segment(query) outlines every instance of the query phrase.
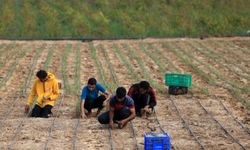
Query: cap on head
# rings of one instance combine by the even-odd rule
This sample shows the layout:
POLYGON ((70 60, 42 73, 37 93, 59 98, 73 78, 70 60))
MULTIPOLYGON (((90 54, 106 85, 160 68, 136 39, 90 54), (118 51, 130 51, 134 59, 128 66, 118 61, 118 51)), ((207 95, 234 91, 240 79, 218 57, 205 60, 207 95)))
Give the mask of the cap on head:
POLYGON ((127 93, 125 88, 123 87, 118 87, 116 91, 116 95, 118 98, 122 98, 126 96, 126 92, 127 93))

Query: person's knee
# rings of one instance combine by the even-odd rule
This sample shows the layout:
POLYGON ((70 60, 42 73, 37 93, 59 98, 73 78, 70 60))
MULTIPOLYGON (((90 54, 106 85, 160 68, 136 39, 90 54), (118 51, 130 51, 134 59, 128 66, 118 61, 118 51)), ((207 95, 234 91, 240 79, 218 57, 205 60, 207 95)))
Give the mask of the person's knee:
POLYGON ((99 98, 101 101, 105 101, 106 99, 107 98, 103 95, 100 95, 99 98))
POLYGON ((85 108, 88 112, 92 112, 91 111, 92 108, 90 104, 86 104, 88 105, 84 105, 84 110, 85 108))
POLYGON ((89 111, 87 112, 91 112, 93 105, 93 101, 89 100, 91 99, 86 99, 84 104, 84 108, 87 110, 89 111))
POLYGON ((37 105, 34 105, 36 106, 32 109, 31 116, 32 117, 40 117, 41 107, 37 105))
POLYGON ((99 123, 104 124, 106 123, 104 122, 106 122, 104 117, 102 116, 104 115, 100 115, 98 118, 99 123))
POLYGON ((42 117, 45 118, 49 118, 49 114, 53 113, 51 111, 51 110, 53 107, 49 105, 47 105, 43 108, 43 112, 42 117))
POLYGON ((31 116, 32 117, 39 117, 40 115, 36 112, 32 111, 31 116))
POLYGON ((100 110, 104 108, 103 103, 106 99, 107 98, 103 95, 102 95, 97 98, 97 102, 95 103, 94 107, 99 109, 100 110))
POLYGON ((101 114, 98 118, 99 123, 104 124, 108 124, 109 120, 109 117, 105 114, 107 113, 102 113, 104 114, 101 114))

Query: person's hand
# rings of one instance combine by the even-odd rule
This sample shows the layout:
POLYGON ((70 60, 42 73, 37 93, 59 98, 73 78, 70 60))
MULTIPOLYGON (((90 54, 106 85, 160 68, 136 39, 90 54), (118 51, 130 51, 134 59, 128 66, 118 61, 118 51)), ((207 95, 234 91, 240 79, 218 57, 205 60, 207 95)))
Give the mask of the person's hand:
POLYGON ((89 115, 90 114, 87 109, 83 109, 85 110, 81 113, 81 117, 83 118, 87 118, 89 115))
POLYGON ((145 106, 142 110, 141 108, 141 117, 142 119, 146 119, 147 117, 147 113, 149 113, 150 109, 149 110, 149 105, 145 106))
POLYGON ((47 99, 44 97, 43 97, 41 101, 43 102, 41 103, 45 103, 47 99))
POLYGON ((28 113, 30 108, 30 107, 27 103, 25 106, 25 113, 28 113))
POLYGON ((147 113, 150 113, 151 111, 150 106, 148 105, 144 107, 144 111, 147 113))
POLYGON ((99 109, 98 109, 95 115, 96 118, 100 113, 102 111, 99 109))
POLYGON ((39 105, 43 105, 43 97, 38 97, 36 103, 39 105))
POLYGON ((87 114, 89 114, 89 111, 86 109, 84 109, 84 113, 87 114))
POLYGON ((86 119, 87 117, 85 113, 83 111, 81 114, 81 118, 82 118, 86 119))
POLYGON ((117 121, 118 125, 118 126, 120 129, 124 127, 125 126, 127 122, 124 120, 120 120, 122 121, 117 121))
POLYGON ((109 123, 110 128, 113 129, 114 129, 114 123, 115 122, 111 121, 109 123))

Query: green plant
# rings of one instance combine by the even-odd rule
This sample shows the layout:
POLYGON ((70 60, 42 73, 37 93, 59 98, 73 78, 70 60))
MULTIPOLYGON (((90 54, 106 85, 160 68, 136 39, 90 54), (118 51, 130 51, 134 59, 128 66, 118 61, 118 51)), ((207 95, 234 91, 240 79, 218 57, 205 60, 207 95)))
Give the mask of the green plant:
MULTIPOLYGON (((238 92, 241 92, 237 89, 236 89, 233 87, 226 86, 217 82, 216 80, 206 73, 199 68, 191 62, 194 60, 192 59, 196 60, 193 57, 186 53, 183 56, 177 49, 170 47, 172 46, 168 43, 163 43, 163 46, 166 47, 174 53, 177 57, 179 59, 185 64, 189 66, 192 71, 198 75, 205 81, 210 85, 217 87, 221 87, 227 90, 228 90, 232 97, 233 97, 237 100, 243 103, 244 104, 246 104, 246 99, 238 92)), ((208 67, 210 66, 205 66, 209 69, 212 69, 208 67)), ((226 78, 225 80, 227 81, 226 78)))
POLYGON ((5 55, 6 50, 7 51, 11 51, 11 53, 10 54, 6 54, 8 55, 2 59, 4 60, 0 61, 0 69, 5 65, 7 61, 12 60, 14 56, 16 56, 18 54, 17 50, 19 49, 17 45, 15 44, 9 44, 4 50, 0 52, 1 55, 5 55))
POLYGON ((67 64, 68 66, 67 57, 70 52, 71 52, 72 44, 67 44, 64 49, 62 53, 61 72, 64 85, 65 93, 67 93, 67 94, 72 92, 72 90, 68 82, 67 71, 67 64))
POLYGON ((3 85, 7 84, 6 83, 9 79, 19 63, 19 62, 25 55, 29 48, 26 47, 24 50, 24 48, 18 53, 18 57, 17 58, 10 66, 7 73, 6 72, 6 76, 1 80, 0 85, 0 89, 3 85))
POLYGON ((245 0, 238 0, 237 3, 231 0, 228 2, 218 2, 207 0, 200 2, 196 0, 187 1, 156 1, 150 2, 147 0, 121 1, 109 0, 111 1, 85 1, 77 0, 71 1, 63 0, 57 1, 45 0, 41 1, 27 0, 23 1, 11 0, 2 0, 0 7, 0 20, 5 20, 0 23, 0 37, 11 38, 60 37, 111 38, 122 38, 135 37, 139 38, 146 37, 198 37, 202 35, 222 36, 233 35, 244 35, 250 24, 250 12, 248 7, 250 2, 245 0))
POLYGON ((140 69, 142 73, 143 71, 143 77, 151 83, 153 87, 155 87, 159 92, 164 93, 167 91, 163 90, 162 86, 157 83, 149 74, 147 68, 145 66, 141 57, 139 57, 139 55, 135 53, 135 51, 130 48, 128 44, 123 44, 123 47, 128 50, 128 53, 129 57, 135 59, 138 63, 140 67, 139 67, 140 69))
MULTIPOLYGON (((81 59, 80 44, 78 44, 76 52, 75 56, 76 54, 75 68, 75 72, 74 79, 75 77, 73 92, 74 90, 74 94, 77 95, 78 95, 79 90, 81 87, 81 82, 80 75, 81 65, 80 67, 81 63, 81 59)), ((77 96, 76 101, 77 101, 76 104, 76 113, 79 114, 80 114, 80 101, 81 99, 77 96)))

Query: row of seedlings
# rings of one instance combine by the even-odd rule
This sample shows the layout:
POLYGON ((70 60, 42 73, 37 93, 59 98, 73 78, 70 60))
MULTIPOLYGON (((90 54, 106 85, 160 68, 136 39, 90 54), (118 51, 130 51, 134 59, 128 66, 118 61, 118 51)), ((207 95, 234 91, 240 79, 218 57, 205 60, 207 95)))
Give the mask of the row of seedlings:
MULTIPOLYGON (((142 42, 141 44, 140 42, 140 50, 144 52, 146 55, 150 57, 159 68, 159 72, 162 76, 166 71, 171 72, 181 72, 181 70, 167 57, 161 57, 159 56, 164 56, 159 50, 158 48, 154 47, 152 43, 148 43, 148 44, 142 42)), ((203 145, 190 127, 187 121, 184 119, 182 114, 179 109, 175 103, 173 99, 170 98, 171 103, 174 107, 174 111, 176 111, 178 116, 181 120, 184 126, 190 134, 199 145, 203 150, 204 148, 204 146, 203 145)), ((158 119, 157 120, 157 122, 161 122, 158 119)), ((175 141, 174 139, 171 141, 175 141)), ((173 144, 172 146, 174 147, 173 144)), ((157 118, 157 116, 155 117, 157 118)), ((173 122, 172 120, 171 122, 173 122)), ((180 138, 179 136, 178 138, 180 138)), ((176 144, 177 146, 177 143, 176 144)))
MULTIPOLYGON (((21 85, 19 87, 15 89, 20 89, 21 92, 16 91, 17 92, 16 97, 11 99, 13 99, 13 101, 5 101, 9 103, 10 107, 10 109, 9 107, 7 112, 6 110, 3 114, 3 117, 1 118, 0 129, 4 126, 3 125, 9 117, 11 113, 15 108, 16 103, 19 102, 22 97, 22 91, 24 88, 28 88, 28 85, 24 83, 28 82, 28 80, 30 80, 32 72, 36 63, 36 59, 35 58, 33 59, 29 59, 33 62, 29 63, 25 63, 31 65, 28 67, 26 67, 27 71, 28 72, 27 77, 24 77, 20 79, 18 84, 12 84, 16 86, 21 85)), ((15 67, 11 68, 12 69, 8 72, 13 72, 8 74, 10 74, 14 73, 14 71, 18 70, 15 68, 19 66, 15 65, 15 67)), ((18 60, 15 61, 19 61, 18 62, 14 62, 15 64, 19 64, 19 62, 25 56, 25 54, 24 54, 20 56, 23 56, 18 59, 18 60)), ((38 55, 38 53, 36 53, 34 54, 38 55)), ((17 77, 20 78, 20 75, 17 77)), ((23 61, 27 61, 26 59, 23 61)), ((28 47, 27 50, 25 51, 28 51, 28 47)), ((16 92, 14 91, 12 91, 12 92, 16 92)), ((38 50, 36 51, 38 52, 38 50)), ((23 67, 22 65, 21 67, 23 67)), ((5 82, 7 82, 6 80, 5 82)), ((7 81, 7 78, 6 79, 7 81)))
POLYGON ((20 45, 14 43, 10 43, 12 44, 8 44, 5 48, 5 46, 2 46, 0 49, 0 56, 4 58, 1 58, 0 65, 0 69, 1 69, 8 63, 6 62, 10 63, 8 62, 13 59, 18 53, 17 54, 18 48, 20 45), (2 52, 1 50, 2 47, 2 52))
MULTIPOLYGON (((208 111, 204 109, 205 108, 201 106, 203 105, 200 105, 199 101, 197 101, 197 105, 198 103, 199 105, 216 123, 221 127, 223 131, 225 131, 226 134, 230 136, 234 143, 237 143, 240 147, 244 148, 244 146, 232 137, 230 133, 228 131, 227 133, 225 127, 216 120, 213 115, 210 114, 212 113, 208 113, 208 111)), ((195 62, 192 62, 194 60, 195 60, 197 59, 192 59, 192 60, 191 62, 191 59, 190 60, 187 58, 186 57, 184 58, 184 55, 180 55, 182 54, 175 49, 176 48, 168 47, 170 51, 172 51, 178 58, 182 60, 185 64, 192 65, 195 66, 193 65, 195 64, 191 64, 195 62)), ((199 68, 195 67, 191 68, 197 72, 201 72, 203 71, 199 70, 199 68)), ((187 56, 191 57, 188 53, 184 53, 186 54, 185 56, 187 56)), ((168 43, 164 43, 165 47, 167 44, 168 43)), ((194 98, 192 99, 199 100, 195 98, 194 98)), ((199 65, 199 64, 194 65, 197 66, 199 65)), ((205 75, 205 73, 202 74, 205 75)), ((169 44, 168 45, 169 47, 169 44)))
POLYGON ((50 125, 48 131, 48 135, 44 144, 43 149, 45 150, 49 149, 49 143, 52 143, 53 140, 52 133, 55 130, 56 126, 56 119, 59 118, 59 117, 62 112, 61 113, 61 108, 63 104, 65 97, 68 93, 70 88, 68 82, 67 74, 68 56, 71 51, 72 45, 73 44, 65 44, 67 45, 62 44, 63 46, 63 51, 61 54, 60 65, 60 71, 59 69, 60 75, 57 77, 62 79, 63 85, 61 91, 60 99, 58 100, 57 101, 57 109, 56 109, 54 114, 50 125))
MULTIPOLYGON (((161 132, 165 132, 157 117, 156 112, 154 112, 154 116, 153 120, 151 119, 146 120, 142 119, 138 119, 139 122, 140 123, 136 125, 139 126, 135 129, 139 130, 140 128, 143 129, 142 133, 146 132, 145 131, 143 128, 145 127, 149 129, 146 130, 152 131, 156 131, 155 126, 159 127, 159 128, 161 132), (140 124, 146 124, 146 126, 142 127, 140 124), (153 123, 153 125, 149 125, 152 123, 153 123), (156 123, 157 125, 154 124, 156 123)), ((130 75, 134 80, 134 81, 138 81, 140 80, 139 73, 136 73, 130 63, 128 63, 128 61, 124 56, 128 54, 121 54, 121 52, 118 47, 118 46, 114 44, 113 47, 114 50, 117 56, 120 60, 120 61, 124 63, 130 75)), ((137 71, 142 72, 144 72, 144 74, 143 74, 145 78, 146 79, 152 82, 153 79, 149 76, 148 70, 147 70, 142 62, 142 61, 139 57, 139 61, 138 59, 136 59, 136 63, 137 61, 140 67, 140 70, 137 71)), ((161 86, 154 82, 153 82, 155 86, 157 84, 156 88, 158 89, 156 90, 163 92, 162 88, 158 88, 161 86)), ((128 57, 132 59, 135 53, 131 52, 131 50, 129 50, 129 51, 133 56, 128 57)), ((176 149, 174 145, 172 143, 172 149, 176 149)), ((141 139, 143 138, 143 134, 142 136, 138 138, 141 139)), ((128 48, 127 44, 126 46, 125 44, 125 48, 128 48)), ((139 134, 139 132, 136 133, 139 134)), ((141 142, 143 141, 141 140, 140 140, 141 142)))
MULTIPOLYGON (((228 43, 222 42, 224 41, 218 42, 212 41, 213 47, 212 45, 208 43, 204 43, 205 46, 203 47, 207 47, 207 49, 220 56, 224 56, 221 58, 225 60, 223 61, 226 61, 226 63, 236 67, 240 69, 239 70, 237 70, 243 74, 248 75, 249 75, 249 66, 246 64, 249 64, 248 54, 242 53, 240 49, 240 48, 234 47, 231 42, 226 42, 228 43), (215 49, 215 51, 212 50, 215 49)), ((201 43, 197 43, 201 46, 203 45, 201 43)))
MULTIPOLYGON (((188 128, 192 127, 193 126, 189 125, 187 119, 183 119, 185 118, 183 116, 185 115, 181 115, 180 109, 177 107, 176 102, 177 102, 179 101, 175 101, 173 98, 173 97, 170 96, 170 99, 173 104, 175 107, 177 111, 180 115, 183 122, 184 122, 185 126, 189 126, 188 128)), ((197 140, 198 141, 199 141, 201 148, 205 149, 204 145, 202 144, 198 137, 199 136, 196 136, 194 131, 190 129, 189 131, 193 136, 194 134, 194 136, 197 140)), ((159 59, 160 60, 158 55, 162 55, 160 54, 156 54, 155 52, 155 56, 157 57, 152 57, 151 55, 151 58, 155 60, 157 59, 155 58, 159 58, 157 60, 158 60, 158 62, 156 61, 154 62, 157 62, 159 66, 161 64, 163 67, 167 69, 163 64, 164 64, 163 62, 159 62, 159 59)), ((145 51, 144 52, 148 53, 148 52, 144 47, 142 44, 143 47, 141 48, 145 51)), ((179 104, 178 106, 182 105, 182 103, 184 103, 184 105, 186 105, 186 102, 185 101, 179 104)), ((154 46, 153 48, 151 43, 150 48, 152 51, 152 48, 155 49, 154 46)), ((189 110, 185 111, 188 112, 188 111, 189 110)), ((185 108, 185 106, 183 107, 185 108)))
MULTIPOLYGON (((114 70, 113 65, 111 63, 108 55, 105 48, 102 46, 101 49, 102 53, 103 51, 103 55, 104 57, 106 62, 107 62, 110 73, 112 77, 112 80, 114 81, 112 81, 117 87, 122 84, 119 83, 119 82, 114 70)), ((139 148, 138 143, 136 139, 135 129, 134 128, 133 121, 131 121, 129 122, 130 126, 130 127, 132 131, 133 142, 135 146, 135 149, 138 150, 139 148)))
POLYGON ((81 100, 79 96, 79 90, 81 87, 80 81, 81 81, 80 77, 81 67, 81 49, 80 44, 79 44, 76 51, 76 58, 75 67, 74 71, 75 73, 74 79, 75 77, 74 85, 75 83, 74 91, 74 95, 76 96, 75 100, 76 98, 76 114, 77 120, 76 125, 73 130, 72 147, 73 150, 76 150, 77 148, 76 144, 77 140, 77 137, 78 129, 80 125, 81 116, 80 103, 81 100))
POLYGON ((197 47, 193 42, 187 41, 186 41, 185 45, 187 45, 197 53, 204 57, 206 57, 206 61, 208 61, 216 64, 218 68, 220 68, 226 71, 230 74, 231 74, 236 78, 250 79, 247 75, 241 73, 238 68, 234 67, 231 63, 226 63, 229 62, 222 57, 214 52, 214 50, 212 50, 204 45, 200 43, 199 43, 202 48, 197 47))
MULTIPOLYGON (((81 96, 77 93, 76 95, 78 95, 76 108, 76 112, 77 120, 76 125, 74 128, 72 143, 73 150, 78 149, 79 146, 83 147, 85 142, 86 143, 85 148, 90 148, 94 147, 95 149, 98 148, 105 148, 105 143, 107 143, 102 141, 107 140, 106 139, 102 132, 103 129, 100 130, 100 124, 96 123, 96 119, 90 118, 86 120, 84 120, 84 125, 81 125, 80 112, 80 102, 79 98, 81 96), (89 138, 93 138, 93 139, 95 143, 89 144, 93 140, 89 140, 81 136, 89 136, 87 135, 86 134, 86 129, 90 129, 87 132, 95 133, 94 136, 96 137, 87 137, 89 138), (80 130, 80 132, 79 133, 79 128, 83 128, 84 126, 84 130, 80 130), (81 139, 81 141, 78 140, 79 136, 81 139), (105 138, 105 139, 102 140, 102 138, 105 138), (99 140, 94 140, 94 139, 98 139, 99 140), (100 143, 101 140, 102 142, 100 143)), ((74 83, 79 84, 77 89, 79 89, 81 86, 79 81, 82 80, 86 80, 90 75, 93 76, 93 74, 97 74, 102 83, 105 83, 105 86, 110 87, 110 85, 107 85, 106 80, 105 82, 103 74, 104 76, 103 70, 100 69, 96 61, 91 61, 96 59, 96 51, 94 45, 91 43, 85 43, 81 45, 81 49, 83 52, 80 51, 80 48, 77 53, 79 57, 75 59, 80 63, 75 65, 76 68, 79 68, 75 70, 76 74, 76 76, 79 76, 79 78, 74 83), (79 69, 83 70, 82 76, 80 77, 79 69), (95 72, 94 65, 91 64, 94 63, 97 70, 97 72, 95 72), (89 60, 86 58, 92 58, 92 60, 89 60), (89 51, 91 56, 89 57, 89 51), (82 64, 82 66, 79 65, 82 64)), ((109 141, 110 149, 114 149, 112 139, 112 134, 110 129, 109 132, 109 141)))
MULTIPOLYGON (((15 107, 18 106, 24 106, 17 103, 19 103, 23 102, 22 99, 23 98, 25 98, 24 93, 24 91, 31 86, 29 81, 31 80, 36 66, 37 64, 38 59, 45 46, 45 44, 41 45, 40 44, 39 48, 35 49, 34 56, 30 55, 29 56, 31 61, 32 61, 31 63, 25 62, 31 66, 26 67, 28 70, 29 68, 27 76, 22 84, 20 92, 18 95, 19 95, 16 99, 12 99, 14 100, 11 105, 11 107, 7 113, 5 114, 6 118, 4 119, 10 119, 10 115, 12 112, 14 116, 19 114, 16 112, 18 111, 22 111, 19 109, 17 109, 21 107, 15 107)), ((26 118, 31 113, 29 113, 25 115, 25 117, 20 119, 16 127, 13 131, 13 136, 12 136, 9 144, 7 145, 8 149, 11 149, 14 145, 16 142, 16 138, 20 132, 22 128, 26 118)), ((27 54, 25 55, 29 54, 30 51, 26 50, 27 54)), ((19 117, 21 116, 17 116, 15 117, 19 117)), ((25 61, 27 61, 26 58, 25 61)), ((17 77, 20 78, 20 77, 21 76, 17 77)), ((5 135, 6 137, 8 136, 6 135, 5 135)), ((32 48, 33 50, 33 47, 32 48)))
MULTIPOLYGON (((195 46, 190 42, 187 44, 191 46, 189 47, 191 47, 195 50, 202 54, 206 57, 210 58, 211 59, 221 66, 221 67, 225 67, 228 68, 229 71, 239 77, 241 77, 241 75, 236 71, 229 68, 232 68, 225 65, 219 61, 218 60, 218 59, 222 58, 217 55, 213 53, 214 52, 204 46, 204 49, 205 47, 206 51, 200 49, 195 46)), ((249 129, 238 120, 237 119, 232 113, 222 102, 215 94, 208 94, 211 96, 219 102, 220 104, 231 117, 232 118, 245 130, 246 130, 246 132, 250 133, 249 129)), ((243 76, 247 79, 249 78, 247 76, 243 76)))
MULTIPOLYGON (((89 45, 91 52, 91 57, 94 61, 94 63, 97 68, 98 76, 106 87, 111 90, 112 89, 115 87, 107 81, 107 78, 105 78, 105 72, 103 67, 102 66, 102 65, 99 60, 96 53, 97 53, 96 50, 94 43, 89 43, 89 45)), ((110 149, 113 150, 115 149, 114 140, 118 140, 114 138, 113 137, 113 131, 109 128, 108 127, 109 135, 109 141, 110 149)))
MULTIPOLYGON (((246 128, 243 124, 236 120, 236 118, 234 116, 230 115, 233 119, 234 118, 235 121, 245 130, 249 133, 249 129, 246 128)), ((216 81, 212 79, 209 79, 212 81, 210 83, 215 86, 216 86, 216 81)), ((247 92, 248 90, 247 91, 247 87, 243 86, 242 91, 244 94, 246 90, 247 92)), ((223 109, 224 107, 226 111, 230 113, 228 114, 233 114, 230 112, 229 111, 223 104, 223 109)), ((216 95, 212 95, 213 97, 217 99, 217 96, 216 95)), ((233 87, 236 85, 232 85, 233 87)), ((221 100, 220 103, 222 104, 221 100)))
POLYGON ((5 75, 2 79, 1 77, 0 84, 0 88, 1 88, 6 85, 7 81, 9 80, 13 73, 16 69, 19 64, 19 63, 26 54, 30 48, 29 46, 24 46, 26 47, 22 47, 20 51, 17 54, 17 58, 12 60, 14 60, 15 61, 11 63, 8 67, 8 71, 6 73, 5 71, 5 75))
MULTIPOLYGON (((176 111, 178 115, 181 119, 184 125, 189 132, 201 147, 202 149, 203 147, 203 146, 197 137, 196 135, 195 137, 195 135, 188 124, 186 120, 185 121, 178 108, 179 107, 177 107, 172 99, 170 99, 175 108, 176 111)), ((163 94, 165 94, 165 90, 162 90, 165 88, 161 87, 161 85, 157 85, 159 86, 155 88, 163 94)), ((143 44, 140 44, 140 46, 139 50, 141 50, 145 52, 146 50, 143 44)), ((143 56, 145 57, 142 57, 146 59, 148 57, 146 56, 150 56, 153 54, 149 55, 142 54, 138 54, 136 55, 140 56, 138 55, 143 56)), ((164 64, 160 64, 162 65, 155 63, 158 65, 162 66, 164 64)), ((160 75, 163 75, 161 72, 160 75)), ((158 74, 155 76, 159 76, 158 74)), ((138 53, 140 52, 138 51, 137 51, 138 53)), ((173 144, 172 147, 174 147, 173 144)), ((159 64, 159 59, 158 62, 159 64)), ((148 60, 147 62, 149 62, 148 60)), ((151 68, 153 68, 152 66, 151 68)), ((166 69, 165 71, 167 71, 166 69)), ((153 80, 152 78, 151 80, 153 80)), ((156 84, 158 84, 157 82, 156 84)), ((157 70, 156 71, 157 73, 157 70)))
POLYGON ((244 53, 248 55, 250 55, 249 48, 250 50, 249 40, 242 40, 238 41, 232 41, 228 42, 224 41, 221 43, 226 46, 228 45, 228 46, 233 48, 240 49, 244 53))

